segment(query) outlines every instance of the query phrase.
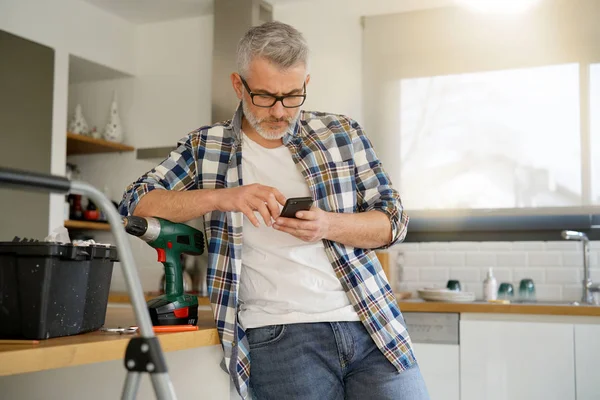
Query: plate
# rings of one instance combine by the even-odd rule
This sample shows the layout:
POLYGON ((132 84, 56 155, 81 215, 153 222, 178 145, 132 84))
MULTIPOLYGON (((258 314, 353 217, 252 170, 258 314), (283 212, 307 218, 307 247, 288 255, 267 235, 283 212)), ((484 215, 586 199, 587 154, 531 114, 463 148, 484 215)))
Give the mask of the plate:
POLYGON ((470 302, 475 301, 475 293, 471 292, 453 291, 447 289, 429 288, 421 289, 417 291, 421 299, 428 301, 451 302, 470 302))

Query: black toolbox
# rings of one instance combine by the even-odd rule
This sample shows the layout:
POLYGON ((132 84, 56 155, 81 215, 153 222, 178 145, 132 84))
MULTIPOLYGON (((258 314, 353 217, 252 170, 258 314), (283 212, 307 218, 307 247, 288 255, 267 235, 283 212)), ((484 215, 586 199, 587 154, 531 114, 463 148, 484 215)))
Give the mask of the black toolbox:
POLYGON ((116 246, 75 246, 71 244, 64 244, 44 242, 12 242, 0 242, 0 337, 5 338, 44 339, 78 334, 99 329, 104 324, 114 261, 118 261, 116 246))

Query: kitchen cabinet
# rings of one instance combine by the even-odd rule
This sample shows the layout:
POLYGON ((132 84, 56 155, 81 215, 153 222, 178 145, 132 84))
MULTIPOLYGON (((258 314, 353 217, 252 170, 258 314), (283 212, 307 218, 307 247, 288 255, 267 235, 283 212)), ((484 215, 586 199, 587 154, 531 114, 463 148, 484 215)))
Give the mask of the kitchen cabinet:
POLYGON ((577 324, 574 326, 575 344, 576 395, 577 400, 597 400, 600 396, 600 375, 599 371, 600 359, 600 325, 582 324, 577 324))
MULTIPOLYGON (((575 399, 575 339, 573 324, 536 322, 460 320, 460 380, 461 400, 488 400, 575 399)), ((581 375, 582 390, 587 389, 590 377, 581 375)), ((581 359, 582 363, 592 362, 592 360, 581 359)), ((581 328, 582 334, 587 332, 581 328)))
POLYGON ((414 350, 421 372, 426 384, 431 400, 459 400, 460 396, 459 379, 459 346, 446 344, 413 343, 414 350))

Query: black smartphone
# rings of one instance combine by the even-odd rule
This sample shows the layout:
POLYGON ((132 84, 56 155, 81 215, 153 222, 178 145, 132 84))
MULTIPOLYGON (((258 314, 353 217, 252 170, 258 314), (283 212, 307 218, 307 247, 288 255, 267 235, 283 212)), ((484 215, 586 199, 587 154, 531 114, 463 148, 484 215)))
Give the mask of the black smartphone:
POLYGON ((310 210, 312 205, 313 201, 311 197, 296 197, 294 198, 288 198, 281 212, 280 216, 288 218, 296 218, 295 215, 298 211, 305 211, 310 210))

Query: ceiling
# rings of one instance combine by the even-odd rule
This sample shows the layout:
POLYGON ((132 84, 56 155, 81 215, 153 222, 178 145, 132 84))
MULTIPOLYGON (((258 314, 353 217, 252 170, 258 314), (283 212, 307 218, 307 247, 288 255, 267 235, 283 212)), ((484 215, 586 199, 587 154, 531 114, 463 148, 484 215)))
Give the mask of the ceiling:
MULTIPOLYGON (((212 14, 213 10, 213 0, 83 0, 107 12, 118 16, 126 20, 136 24, 140 24, 157 22, 197 16, 201 15, 212 14)), ((267 0, 272 5, 301 1, 307 0, 267 0)))

